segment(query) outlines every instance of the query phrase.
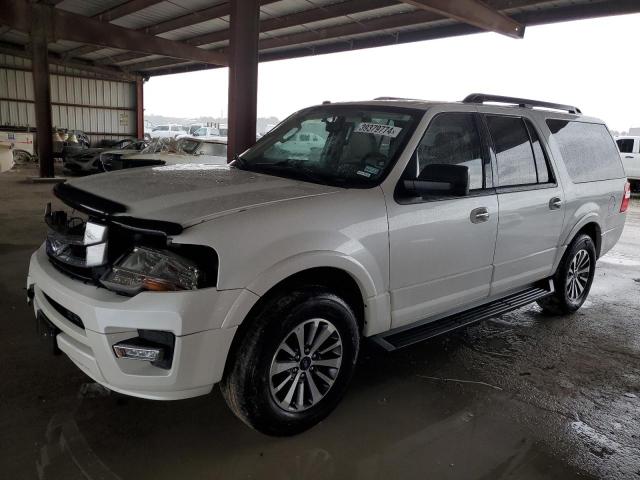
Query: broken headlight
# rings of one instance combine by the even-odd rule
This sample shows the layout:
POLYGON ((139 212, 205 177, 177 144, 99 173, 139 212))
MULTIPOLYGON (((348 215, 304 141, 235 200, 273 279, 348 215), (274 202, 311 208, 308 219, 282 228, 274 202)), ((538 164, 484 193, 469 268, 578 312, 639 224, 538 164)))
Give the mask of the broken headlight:
POLYGON ((100 281, 104 286, 112 290, 130 295, 134 295, 144 290, 151 291, 165 291, 192 290, 197 288, 200 272, 195 263, 172 252, 164 250, 158 250, 145 247, 135 247, 132 252, 123 257, 104 275, 100 281))

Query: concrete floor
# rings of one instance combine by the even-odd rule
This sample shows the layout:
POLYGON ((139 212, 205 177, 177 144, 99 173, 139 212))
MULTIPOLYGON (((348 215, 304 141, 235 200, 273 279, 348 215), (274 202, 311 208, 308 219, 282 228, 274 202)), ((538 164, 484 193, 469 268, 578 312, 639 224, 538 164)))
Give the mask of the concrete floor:
POLYGON ((533 306, 391 355, 366 345, 352 385, 344 401, 329 418, 308 432, 294 438, 272 439, 250 430, 231 415, 217 389, 206 397, 166 403, 129 398, 100 389, 64 356, 52 357, 36 335, 32 310, 25 303, 24 283, 30 254, 43 239, 45 229, 41 219, 45 202, 50 200, 51 185, 33 185, 23 180, 33 172, 22 170, 0 174, 0 479, 250 478, 338 478, 503 479, 640 478, 640 338, 638 318, 640 303, 640 200, 633 200, 624 235, 614 250, 601 259, 589 300, 577 314, 566 318, 546 318, 533 306))

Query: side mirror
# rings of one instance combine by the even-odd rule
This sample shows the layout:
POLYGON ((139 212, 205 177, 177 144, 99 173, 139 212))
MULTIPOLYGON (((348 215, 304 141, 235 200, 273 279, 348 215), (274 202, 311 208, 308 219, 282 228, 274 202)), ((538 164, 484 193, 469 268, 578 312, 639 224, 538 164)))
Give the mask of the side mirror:
POLYGON ((469 170, 467 166, 460 165, 438 164, 429 164, 421 172, 418 178, 414 180, 404 180, 403 184, 406 191, 417 196, 437 195, 444 196, 466 196, 469 192, 469 170))

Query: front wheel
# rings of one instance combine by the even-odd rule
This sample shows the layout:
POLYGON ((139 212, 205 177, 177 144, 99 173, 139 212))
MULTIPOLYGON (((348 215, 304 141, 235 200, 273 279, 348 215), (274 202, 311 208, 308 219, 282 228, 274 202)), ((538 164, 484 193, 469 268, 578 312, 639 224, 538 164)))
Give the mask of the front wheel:
POLYGON ((267 435, 282 436, 299 433, 318 423, 332 411, 345 393, 357 359, 360 337, 356 317, 348 304, 335 294, 319 288, 310 287, 273 297, 246 327, 245 332, 221 384, 221 390, 228 405, 237 416, 251 427, 267 435))
POLYGON ((538 301, 539 306, 547 313, 555 315, 569 314, 578 310, 586 300, 592 284, 595 272, 596 256, 596 251, 594 243, 590 236, 583 234, 575 238, 566 251, 553 278, 555 289, 553 294, 538 301))

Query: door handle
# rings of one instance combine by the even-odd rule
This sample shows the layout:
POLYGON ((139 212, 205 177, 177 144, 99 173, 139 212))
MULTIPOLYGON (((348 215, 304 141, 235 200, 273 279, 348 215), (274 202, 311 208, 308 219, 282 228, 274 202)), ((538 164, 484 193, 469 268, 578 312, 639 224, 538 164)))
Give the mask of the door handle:
POLYGON ((554 197, 550 199, 549 204, 549 209, 554 210, 560 209, 562 205, 562 199, 558 197, 554 197))
POLYGON ((480 208, 473 209, 470 214, 470 218, 471 222, 475 224, 485 222, 490 218, 489 210, 485 207, 478 207, 480 208))
POLYGON ((635 157, 628 155, 624 157, 627 159, 632 159, 635 157))

